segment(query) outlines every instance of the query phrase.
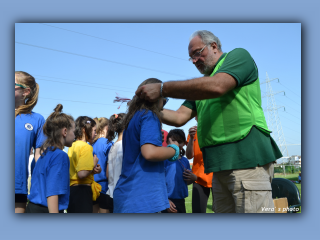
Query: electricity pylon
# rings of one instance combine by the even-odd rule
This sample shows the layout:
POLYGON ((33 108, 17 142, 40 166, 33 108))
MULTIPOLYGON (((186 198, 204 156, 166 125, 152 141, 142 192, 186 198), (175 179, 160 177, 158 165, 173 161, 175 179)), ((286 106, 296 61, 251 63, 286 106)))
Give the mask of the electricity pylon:
POLYGON ((284 90, 279 92, 274 93, 272 89, 271 82, 275 80, 279 80, 278 78, 272 79, 270 80, 267 73, 266 74, 266 82, 260 83, 262 84, 266 83, 266 88, 267 92, 265 96, 262 97, 267 97, 267 107, 266 111, 268 116, 267 118, 267 122, 268 128, 272 131, 271 135, 276 142, 281 152, 284 157, 286 156, 289 157, 289 156, 285 139, 281 123, 278 112, 278 109, 283 108, 285 110, 284 106, 279 106, 277 105, 275 100, 274 95, 281 93, 285 94, 284 90))

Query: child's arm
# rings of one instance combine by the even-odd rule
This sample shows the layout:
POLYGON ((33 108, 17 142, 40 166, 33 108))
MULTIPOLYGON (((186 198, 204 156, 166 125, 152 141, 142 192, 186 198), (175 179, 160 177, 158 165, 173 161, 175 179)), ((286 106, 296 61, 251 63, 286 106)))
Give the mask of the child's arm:
MULTIPOLYGON (((156 146, 152 144, 144 144, 141 148, 141 152, 143 156, 146 160, 154 162, 163 161, 171 158, 175 155, 175 151, 174 149, 170 147, 166 147, 156 146)), ((170 144, 174 144, 178 146, 178 142, 170 140, 172 139, 170 138, 169 137, 168 143, 170 144)))
POLYGON ((169 200, 170 208, 167 208, 167 212, 170 213, 177 213, 176 207, 174 203, 169 199, 167 200, 169 200))
POLYGON ((93 172, 93 174, 97 174, 101 173, 101 169, 102 171, 100 164, 98 164, 94 167, 93 172))
POLYGON ((106 171, 106 175, 108 182, 109 180, 109 175, 108 171, 109 167, 109 163, 107 163, 106 171))
MULTIPOLYGON (((93 158, 94 166, 93 170, 89 171, 91 170, 82 170, 77 173, 78 177, 81 179, 85 178, 91 174, 95 169, 98 161, 99 160, 95 154, 93 158)), ((100 168, 100 173, 101 171, 101 166, 100 168)))
POLYGON ((194 137, 197 130, 197 127, 196 126, 189 128, 189 134, 190 136, 189 141, 187 145, 186 152, 186 156, 188 159, 192 159, 194 156, 194 149, 193 151, 194 143, 194 137))
POLYGON ((173 148, 169 147, 164 147, 156 146, 152 144, 144 144, 141 148, 141 152, 143 156, 146 160, 154 162, 163 161, 172 157, 175 155, 175 151, 173 148))
POLYGON ((183 172, 183 176, 184 180, 187 184, 188 185, 192 184, 193 183, 197 180, 197 177, 191 170, 187 169, 183 172))
POLYGON ((40 148, 36 148, 35 150, 34 157, 36 163, 37 161, 41 155, 40 154, 40 148))
POLYGON ((186 156, 188 159, 192 159, 194 156, 193 145, 194 147, 194 139, 190 137, 189 142, 188 142, 186 150, 186 156))
POLYGON ((58 197, 58 195, 52 195, 54 196, 49 196, 47 199, 47 206, 48 204, 49 213, 59 213, 58 197))

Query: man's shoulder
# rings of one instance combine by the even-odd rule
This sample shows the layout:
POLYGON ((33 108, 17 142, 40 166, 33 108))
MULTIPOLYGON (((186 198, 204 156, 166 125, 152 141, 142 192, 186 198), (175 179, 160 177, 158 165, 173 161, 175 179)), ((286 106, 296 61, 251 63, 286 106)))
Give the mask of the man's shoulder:
POLYGON ((227 57, 225 58, 236 57, 251 57, 250 53, 245 49, 243 48, 236 48, 227 53, 227 57))

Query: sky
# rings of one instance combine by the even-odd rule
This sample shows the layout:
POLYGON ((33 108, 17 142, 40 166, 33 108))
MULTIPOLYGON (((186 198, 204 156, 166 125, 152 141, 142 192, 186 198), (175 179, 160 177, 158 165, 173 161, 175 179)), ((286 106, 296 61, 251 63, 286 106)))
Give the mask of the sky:
MULTIPOLYGON (((197 30, 210 30, 221 40, 223 52, 228 52, 236 48, 244 48, 251 54, 258 67, 261 86, 262 106, 269 126, 267 106, 267 88, 266 79, 278 79, 270 82, 274 95, 277 111, 287 148, 288 155, 301 155, 301 23, 295 23, 168 23, 15 23, 15 71, 25 71, 34 76, 40 87, 39 100, 33 111, 42 114, 46 119, 58 103, 62 103, 64 112, 72 115, 75 119, 79 116, 100 117, 109 117, 113 114, 127 111, 124 103, 118 110, 119 104, 113 102, 117 93, 121 96, 131 98, 140 83, 149 78, 154 77, 163 81, 184 80, 202 76, 189 60, 188 49, 189 39, 192 33, 197 30)), ((171 98, 165 108, 176 110, 180 107, 184 100, 171 98)), ((190 127, 195 126, 197 122, 193 119, 181 128, 187 134, 190 127)), ((163 124, 163 129, 168 131, 174 127, 163 124)))

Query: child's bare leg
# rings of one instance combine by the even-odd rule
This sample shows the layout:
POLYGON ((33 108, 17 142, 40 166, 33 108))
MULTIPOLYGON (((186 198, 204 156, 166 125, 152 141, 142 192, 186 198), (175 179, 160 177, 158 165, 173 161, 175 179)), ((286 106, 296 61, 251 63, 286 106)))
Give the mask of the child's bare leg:
POLYGON ((99 213, 109 213, 111 212, 107 209, 104 209, 100 208, 99 213))
POLYGON ((95 204, 94 206, 93 204, 93 213, 99 213, 99 204, 95 204))
POLYGON ((26 207, 26 203, 17 203, 16 201, 15 206, 15 213, 25 213, 26 207))

